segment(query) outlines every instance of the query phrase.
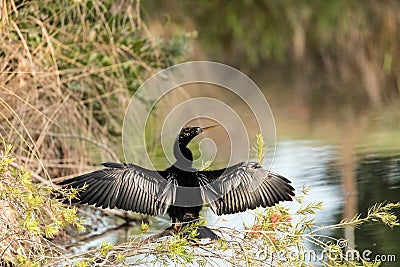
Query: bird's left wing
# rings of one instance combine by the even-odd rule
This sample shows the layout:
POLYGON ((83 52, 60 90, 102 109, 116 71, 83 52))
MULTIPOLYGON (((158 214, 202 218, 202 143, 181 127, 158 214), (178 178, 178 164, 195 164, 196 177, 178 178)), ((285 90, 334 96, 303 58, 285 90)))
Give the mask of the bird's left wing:
POLYGON ((171 188, 170 184, 174 182, 172 178, 170 181, 163 179, 159 172, 150 170, 131 164, 109 163, 102 163, 107 168, 86 174, 61 182, 60 185, 67 185, 68 187, 79 188, 87 185, 86 189, 80 193, 78 202, 104 208, 112 208, 116 207, 125 210, 129 210, 143 214, 155 216, 164 212, 171 203, 166 196, 170 195, 167 191, 171 188))
POLYGON ((225 169, 210 171, 198 171, 199 180, 202 187, 202 195, 204 203, 209 203, 212 209, 217 215, 238 213, 249 209, 253 209, 257 207, 269 207, 286 200, 291 201, 294 194, 294 189, 291 185, 290 181, 284 177, 276 173, 263 169, 256 163, 240 163, 225 169))

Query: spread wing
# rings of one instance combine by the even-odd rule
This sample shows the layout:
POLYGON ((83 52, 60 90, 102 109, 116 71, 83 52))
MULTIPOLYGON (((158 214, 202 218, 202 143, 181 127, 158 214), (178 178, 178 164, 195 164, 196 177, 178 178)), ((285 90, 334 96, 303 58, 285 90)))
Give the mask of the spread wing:
POLYGON ((143 214, 155 216, 164 213, 173 202, 175 197, 174 186, 176 180, 172 177, 162 178, 163 173, 146 169, 132 164, 108 163, 102 163, 107 168, 79 176, 62 182, 60 185, 66 185, 69 187, 78 188, 82 187, 86 184, 88 188, 81 192, 78 202, 104 208, 112 208, 116 207, 125 210, 129 210, 143 214))
POLYGON ((248 209, 253 209, 257 207, 269 207, 274 205, 281 201, 291 201, 294 195, 294 189, 291 185, 291 181, 276 173, 263 169, 256 163, 241 163, 225 169, 210 171, 199 171, 200 182, 203 187, 202 196, 205 203, 209 203, 213 211, 218 215, 227 214, 231 214, 244 211, 248 209), (223 197, 215 197, 219 195, 223 197))

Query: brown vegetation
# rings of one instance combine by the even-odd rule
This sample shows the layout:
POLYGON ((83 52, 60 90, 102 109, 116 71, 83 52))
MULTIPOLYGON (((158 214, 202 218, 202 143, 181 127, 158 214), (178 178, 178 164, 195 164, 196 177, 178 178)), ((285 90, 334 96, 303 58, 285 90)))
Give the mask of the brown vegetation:
POLYGON ((140 17, 140 8, 127 1, 84 1, 74 2, 56 1, 26 2, 2 1, 3 7, 0 31, 0 119, 1 126, 0 134, 4 140, 14 145, 20 165, 28 167, 42 177, 61 177, 71 175, 107 160, 119 161, 120 155, 112 151, 120 151, 120 140, 123 116, 131 95, 146 78, 159 69, 169 65, 180 55, 176 43, 157 40, 151 37, 140 17), (176 48, 175 54, 166 52, 176 48))

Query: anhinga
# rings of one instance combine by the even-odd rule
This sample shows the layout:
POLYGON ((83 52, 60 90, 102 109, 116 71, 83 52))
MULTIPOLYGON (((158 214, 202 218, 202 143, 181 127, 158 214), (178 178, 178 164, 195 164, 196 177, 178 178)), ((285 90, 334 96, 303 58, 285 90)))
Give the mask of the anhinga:
MULTIPOLYGON (((136 212, 148 215, 155 216, 167 213, 173 221, 172 229, 178 232, 182 226, 198 220, 202 205, 208 203, 213 211, 217 215, 237 213, 258 207, 270 207, 281 201, 291 201, 295 191, 289 180, 280 175, 261 168, 258 164, 253 162, 247 163, 243 162, 224 169, 202 171, 192 168, 193 156, 190 150, 187 146, 192 139, 206 130, 215 126, 205 127, 183 127, 174 143, 174 155, 177 160, 172 166, 162 171, 149 170, 133 164, 109 163, 102 163, 106 168, 76 177, 65 181, 60 184, 76 188, 87 185, 87 189, 81 192, 78 202, 82 203, 93 204, 97 207, 108 208, 117 208, 136 212), (184 190, 188 188, 192 190, 184 190)), ((198 227, 199 238, 217 239, 219 237, 206 227, 198 227)))

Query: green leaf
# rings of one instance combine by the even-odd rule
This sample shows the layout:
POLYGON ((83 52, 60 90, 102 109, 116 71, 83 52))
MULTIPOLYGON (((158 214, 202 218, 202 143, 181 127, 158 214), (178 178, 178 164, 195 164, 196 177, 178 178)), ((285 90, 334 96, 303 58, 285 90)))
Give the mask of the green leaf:
POLYGON ((51 225, 46 225, 45 228, 45 234, 46 238, 52 238, 58 234, 59 232, 59 226, 58 226, 55 224, 49 224, 51 225))

